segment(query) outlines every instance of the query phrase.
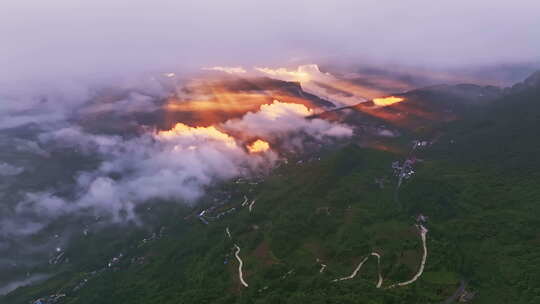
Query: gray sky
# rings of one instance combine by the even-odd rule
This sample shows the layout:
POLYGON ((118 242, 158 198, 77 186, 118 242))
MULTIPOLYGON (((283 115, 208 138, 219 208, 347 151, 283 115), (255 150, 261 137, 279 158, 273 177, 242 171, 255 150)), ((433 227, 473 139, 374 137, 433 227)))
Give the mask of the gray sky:
POLYGON ((406 0, 326 0, 132 0, 2 0, 0 7, 0 67, 0 80, 15 80, 21 78, 60 78, 78 75, 128 73, 152 69, 176 69, 188 66, 271 64, 276 65, 321 58, 353 58, 361 60, 377 60, 409 64, 431 65, 464 64, 538 60, 540 56, 540 0, 503 1, 499 0, 406 0))

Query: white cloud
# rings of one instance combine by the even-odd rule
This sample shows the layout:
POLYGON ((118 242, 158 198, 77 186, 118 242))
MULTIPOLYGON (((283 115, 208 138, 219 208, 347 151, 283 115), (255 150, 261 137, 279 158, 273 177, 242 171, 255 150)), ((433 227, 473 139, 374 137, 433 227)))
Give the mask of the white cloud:
POLYGON ((91 103, 77 111, 81 114, 89 114, 107 112, 114 112, 118 114, 129 114, 139 112, 151 112, 159 109, 158 105, 155 102, 155 97, 150 96, 146 95, 136 92, 130 92, 126 98, 117 101, 104 103, 91 103))
POLYGON ((7 163, 4 163, 0 162, 0 176, 12 176, 17 175, 23 172, 24 170, 24 168, 14 166, 7 163))
POLYGON ((85 212, 90 209, 97 213, 110 214, 115 221, 134 217, 133 210, 137 204, 154 199, 172 200, 187 203, 193 202, 203 195, 205 188, 213 183, 267 169, 278 159, 277 153, 271 150, 261 153, 249 153, 245 146, 248 138, 257 137, 271 139, 300 147, 306 136, 320 141, 331 138, 352 136, 352 129, 347 126, 328 122, 321 119, 305 119, 313 112, 303 105, 283 103, 276 100, 273 104, 261 106, 258 112, 245 114, 241 119, 231 120, 215 127, 192 127, 179 123, 172 130, 159 132, 149 132, 133 138, 124 138, 117 136, 89 134, 76 127, 70 127, 42 134, 39 138, 41 144, 76 147, 79 151, 90 155, 99 156, 103 161, 97 170, 80 173, 76 179, 77 196, 70 200, 53 195, 51 191, 26 194, 26 201, 19 204, 16 212, 23 214, 35 212, 51 218, 74 212, 85 212), (241 132, 244 135, 234 138, 227 133, 234 134, 241 132))
POLYGON ((40 137, 43 142, 75 146, 87 153, 96 153, 105 160, 97 170, 80 174, 77 180, 77 187, 80 191, 78 196, 72 203, 46 193, 28 194, 28 200, 20 210, 28 210, 30 206, 38 210, 50 208, 50 210, 65 209, 56 215, 88 208, 93 209, 97 212, 111 214, 116 221, 126 217, 133 218, 133 208, 139 203, 154 199, 176 200, 185 203, 193 202, 203 194, 204 188, 217 181, 247 174, 256 170, 270 166, 278 157, 271 151, 263 154, 251 155, 231 137, 214 128, 194 128, 183 125, 169 132, 157 133, 148 133, 136 138, 125 139, 115 136, 94 135, 85 133, 77 128, 68 128, 49 133, 40 137), (111 174, 117 174, 118 178, 112 179, 111 174))
POLYGON ((270 139, 274 138, 283 138, 295 133, 305 133, 317 139, 323 139, 323 137, 347 137, 352 136, 353 130, 348 126, 341 124, 331 123, 322 119, 306 119, 306 117, 314 114, 313 111, 300 104, 285 103, 276 101, 269 105, 262 105, 259 112, 249 112, 240 119, 229 120, 224 124, 224 128, 232 131, 239 132, 245 136, 256 136, 270 139))
POLYGON ((243 68, 241 67, 231 67, 217 66, 213 66, 215 67, 203 68, 203 70, 213 71, 217 71, 222 72, 229 74, 244 74, 248 72, 243 68))

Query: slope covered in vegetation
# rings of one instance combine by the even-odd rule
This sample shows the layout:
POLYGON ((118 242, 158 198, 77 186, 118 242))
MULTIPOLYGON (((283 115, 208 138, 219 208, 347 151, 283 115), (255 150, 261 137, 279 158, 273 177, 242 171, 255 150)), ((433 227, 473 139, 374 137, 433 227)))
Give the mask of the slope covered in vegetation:
MULTIPOLYGON (((198 207, 192 209, 164 202, 147 216, 154 225, 151 231, 138 227, 105 230, 80 239, 66 250, 71 263, 61 265, 58 275, 42 284, 18 289, 1 300, 5 303, 24 303, 47 295, 65 294, 57 303, 160 303, 450 303, 453 295, 466 290, 475 296, 470 303, 540 303, 540 297, 540 226, 539 147, 540 91, 535 86, 507 94, 488 107, 471 111, 464 119, 436 126, 438 136, 425 148, 414 150, 414 173, 396 190, 397 179, 391 162, 404 160, 411 155, 364 148, 351 144, 309 159, 282 165, 261 181, 238 181, 218 186, 198 207), (420 228, 425 227, 429 231, 426 236, 427 259, 422 273, 414 283, 402 287, 394 284, 410 281, 418 272, 425 252, 420 228), (202 210, 215 204, 216 199, 225 203, 199 217, 202 210), (248 286, 244 286, 239 277, 240 270, 248 286), (380 254, 380 261, 372 253, 380 254)), ((408 138, 400 138, 395 144, 408 151, 414 133, 408 138)))

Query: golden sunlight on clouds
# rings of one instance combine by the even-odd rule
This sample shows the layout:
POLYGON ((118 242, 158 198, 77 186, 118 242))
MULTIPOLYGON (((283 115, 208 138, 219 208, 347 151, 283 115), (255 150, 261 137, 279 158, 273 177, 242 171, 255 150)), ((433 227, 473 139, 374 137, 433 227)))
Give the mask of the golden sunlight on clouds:
POLYGON ((270 147, 269 143, 260 139, 257 139, 256 141, 246 147, 250 153, 257 153, 266 151, 270 149, 270 147))
POLYGON ((225 133, 220 131, 213 126, 205 127, 192 127, 182 123, 177 123, 172 129, 158 132, 157 137, 163 139, 175 139, 179 138, 202 140, 206 139, 223 142, 228 146, 232 147, 236 145, 234 138, 225 133))
POLYGON ((285 116, 290 113, 300 116, 309 116, 313 114, 313 111, 301 104, 288 103, 282 102, 278 100, 274 100, 272 104, 264 104, 260 106, 260 113, 268 118, 273 119, 280 117, 285 116))
POLYGON ((218 71, 230 74, 244 74, 248 72, 243 68, 241 67, 232 67, 218 66, 214 66, 216 67, 203 68, 203 70, 214 71, 218 71))
POLYGON ((404 98, 400 97, 390 96, 389 97, 379 98, 375 98, 373 99, 373 103, 377 106, 387 106, 404 101, 404 98))
POLYGON ((300 67, 296 70, 289 70, 285 68, 272 69, 265 67, 256 67, 255 70, 274 77, 288 81, 306 82, 311 79, 309 72, 303 71, 300 67))

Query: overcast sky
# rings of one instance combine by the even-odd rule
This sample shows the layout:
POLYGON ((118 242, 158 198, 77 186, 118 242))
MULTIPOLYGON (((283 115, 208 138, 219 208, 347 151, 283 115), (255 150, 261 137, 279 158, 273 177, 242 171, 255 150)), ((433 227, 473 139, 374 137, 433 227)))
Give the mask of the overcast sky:
POLYGON ((320 58, 351 58, 370 61, 374 59, 410 64, 467 64, 538 60, 540 56, 540 1, 536 0, 437 0, 326 0, 87 0, 1 0, 0 9, 0 80, 26 78, 50 78, 80 75, 123 73, 153 69, 175 69, 190 66, 269 64, 273 65, 320 58))

